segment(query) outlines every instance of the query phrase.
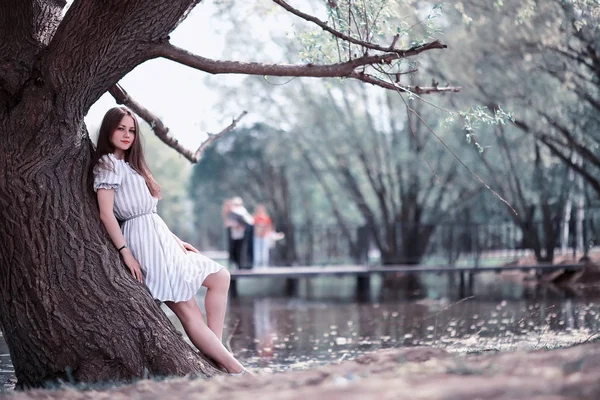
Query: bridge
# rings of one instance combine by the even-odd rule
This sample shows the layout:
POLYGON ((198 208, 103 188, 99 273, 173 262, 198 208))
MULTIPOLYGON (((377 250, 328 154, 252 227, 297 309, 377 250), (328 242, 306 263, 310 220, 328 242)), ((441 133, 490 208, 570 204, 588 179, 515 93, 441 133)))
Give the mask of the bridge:
POLYGON ((273 278, 286 279, 287 293, 294 296, 297 292, 299 279, 321 276, 357 276, 357 292, 368 291, 370 283, 370 276, 376 274, 412 274, 433 273, 437 274, 446 273, 458 273, 460 277, 460 286, 464 289, 467 276, 469 281, 468 285, 472 285, 472 277, 474 273, 491 272, 500 273, 500 272, 517 270, 525 272, 533 270, 541 272, 547 271, 566 270, 574 271, 582 270, 586 267, 586 263, 569 263, 565 264, 508 265, 483 267, 479 266, 455 266, 439 265, 435 266, 425 265, 399 265, 377 266, 355 265, 309 266, 276 267, 249 269, 240 269, 230 270, 231 278, 231 286, 230 291, 233 296, 237 296, 237 281, 242 279, 273 278))

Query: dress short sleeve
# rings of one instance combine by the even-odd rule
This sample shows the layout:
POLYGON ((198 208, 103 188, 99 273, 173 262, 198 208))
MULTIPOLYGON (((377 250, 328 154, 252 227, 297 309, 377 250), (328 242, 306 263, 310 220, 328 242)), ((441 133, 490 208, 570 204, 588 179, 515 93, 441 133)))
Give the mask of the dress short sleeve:
POLYGON ((113 189, 117 192, 122 178, 119 169, 120 166, 118 160, 112 155, 105 155, 100 159, 98 163, 94 168, 94 182, 93 186, 96 193, 98 189, 113 189))

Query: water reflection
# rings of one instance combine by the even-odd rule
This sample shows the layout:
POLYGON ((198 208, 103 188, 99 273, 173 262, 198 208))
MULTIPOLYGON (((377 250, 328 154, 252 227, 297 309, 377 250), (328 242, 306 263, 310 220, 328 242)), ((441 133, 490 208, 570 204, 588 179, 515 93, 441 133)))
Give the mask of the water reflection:
POLYGON ((496 302, 467 300, 452 304, 445 300, 426 300, 411 302, 360 304, 268 298, 240 300, 231 305, 230 324, 236 325, 231 342, 234 353, 253 367, 281 370, 292 368, 303 368, 353 358, 362 353, 384 348, 424 345, 440 347, 459 352, 514 350, 520 348, 550 348, 578 343, 591 339, 598 330, 598 304, 581 301, 560 301, 515 300, 496 302))
MULTIPOLYGON (((364 302, 357 302, 354 296, 355 280, 340 278, 314 279, 300 284, 300 297, 290 298, 281 295, 283 282, 262 281, 240 289, 242 296, 231 300, 224 337, 237 357, 250 367, 268 371, 306 368, 353 358, 363 353, 385 348, 424 345, 440 347, 459 352, 513 350, 523 348, 549 348, 574 344, 594 339, 599 327, 600 302, 591 297, 573 297, 549 287, 525 285, 521 282, 499 281, 494 274, 480 274, 470 296, 460 299, 455 285, 447 277, 434 275, 424 276, 416 294, 413 287, 405 288, 398 286, 396 294, 385 294, 383 281, 372 281, 370 297, 364 302)), ((9 387, 15 383, 6 382, 13 374, 6 345, 0 336, 0 387, 9 387)), ((170 316, 171 320, 181 329, 175 318, 170 316)))

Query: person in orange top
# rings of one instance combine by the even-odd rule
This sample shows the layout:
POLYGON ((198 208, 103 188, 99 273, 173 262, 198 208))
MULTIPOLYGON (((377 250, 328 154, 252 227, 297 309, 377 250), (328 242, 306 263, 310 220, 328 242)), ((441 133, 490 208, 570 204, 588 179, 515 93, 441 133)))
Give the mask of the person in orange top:
POLYGON ((270 218, 266 211, 264 205, 258 204, 255 210, 254 216, 254 267, 267 267, 269 264, 269 252, 270 248, 269 239, 272 229, 272 223, 270 218))

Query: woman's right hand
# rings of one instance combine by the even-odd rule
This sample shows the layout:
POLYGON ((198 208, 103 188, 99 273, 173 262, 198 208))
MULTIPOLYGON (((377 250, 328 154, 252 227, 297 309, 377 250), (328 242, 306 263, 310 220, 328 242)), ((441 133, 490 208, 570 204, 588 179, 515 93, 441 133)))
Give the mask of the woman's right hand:
POLYGON ((140 265, 131 252, 131 251, 127 248, 122 251, 123 258, 126 265, 129 269, 132 275, 138 282, 143 283, 141 269, 140 265))

